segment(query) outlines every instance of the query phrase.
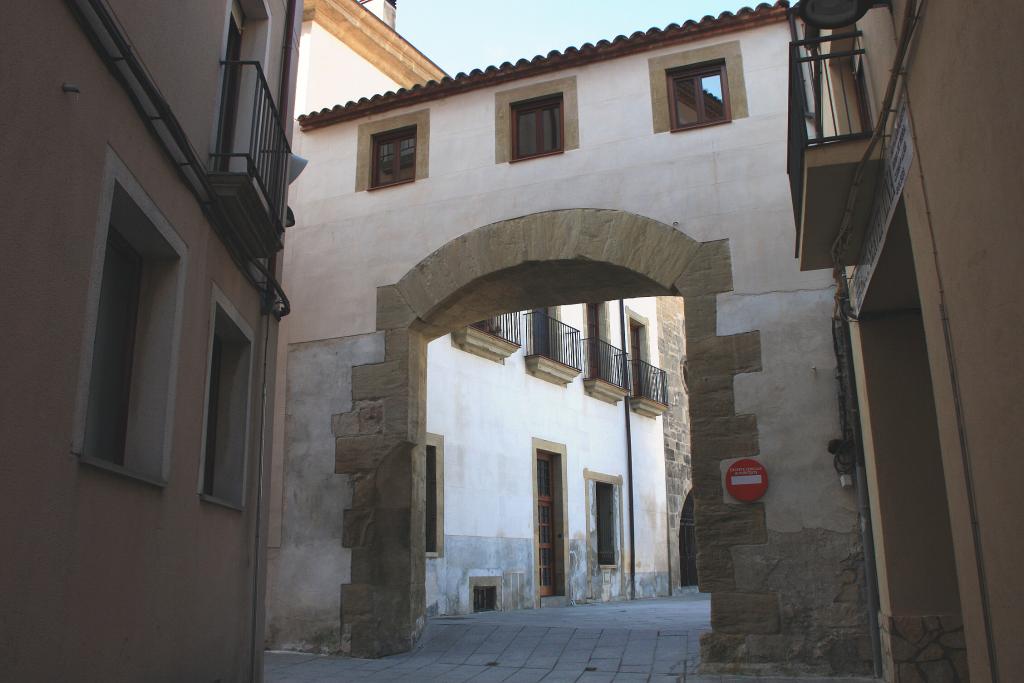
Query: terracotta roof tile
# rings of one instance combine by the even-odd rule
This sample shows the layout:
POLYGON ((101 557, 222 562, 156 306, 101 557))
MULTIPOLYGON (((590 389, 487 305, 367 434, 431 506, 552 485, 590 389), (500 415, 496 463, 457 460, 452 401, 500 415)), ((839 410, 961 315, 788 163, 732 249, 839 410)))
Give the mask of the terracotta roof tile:
POLYGON ((509 62, 443 78, 354 101, 299 116, 298 120, 303 131, 359 118, 394 108, 412 105, 531 76, 654 49, 668 45, 782 20, 790 6, 788 0, 778 0, 773 4, 764 2, 754 8, 744 7, 735 12, 723 12, 717 17, 708 15, 699 20, 689 20, 681 24, 673 23, 664 28, 653 27, 645 32, 640 30, 628 36, 620 35, 611 40, 603 40, 551 52, 528 59, 520 59, 514 64, 509 62))

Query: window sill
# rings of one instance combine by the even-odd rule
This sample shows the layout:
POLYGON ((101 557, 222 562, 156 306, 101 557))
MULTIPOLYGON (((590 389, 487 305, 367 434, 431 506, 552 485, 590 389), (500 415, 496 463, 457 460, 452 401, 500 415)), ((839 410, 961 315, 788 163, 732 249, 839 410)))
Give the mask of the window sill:
POLYGON ((386 189, 413 183, 416 181, 416 178, 406 180, 398 181, 391 183, 380 185, 367 187, 367 192, 372 192, 386 189))
POLYGON ((168 483, 164 480, 131 470, 123 466, 104 460, 83 455, 80 455, 76 457, 80 463, 98 469, 160 489, 164 489, 168 483))
POLYGON ((565 149, 560 149, 560 150, 539 154, 515 158, 510 158, 508 163, 512 164, 535 159, 555 156, 565 154, 565 149))
POLYGON ((599 564, 599 568, 603 570, 616 570, 618 569, 618 565, 616 564, 599 564))
POLYGON ((206 503, 227 508, 239 512, 244 512, 244 508, 242 506, 234 504, 214 496, 202 493, 199 494, 200 500, 206 503))
POLYGON ((442 556, 437 552, 431 552, 427 551, 425 555, 427 559, 436 559, 442 556))
POLYGON ((710 127, 727 124, 732 122, 732 118, 720 121, 706 122, 675 128, 670 128, 669 132, 674 133, 710 127))

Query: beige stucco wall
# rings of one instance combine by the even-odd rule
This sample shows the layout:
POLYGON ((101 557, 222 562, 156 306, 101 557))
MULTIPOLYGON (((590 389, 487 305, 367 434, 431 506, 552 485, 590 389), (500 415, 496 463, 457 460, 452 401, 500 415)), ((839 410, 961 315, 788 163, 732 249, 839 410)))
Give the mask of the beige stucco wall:
POLYGON ((940 451, 923 332, 919 316, 912 312, 857 324, 855 335, 858 345, 859 406, 864 417, 864 446, 872 498, 872 522, 875 534, 881 608, 886 615, 946 615, 960 612, 940 451))
MULTIPOLYGON (((1024 630, 1024 595, 1016 579, 1024 554, 1018 539, 1017 483, 1024 479, 1024 464, 1017 455, 1023 402, 1017 358, 1022 327, 1015 280, 1024 241, 1019 224, 1024 202, 1019 186, 1019 165, 1024 148, 1020 110, 1024 96, 1005 79, 1018 72, 1023 52, 1013 32, 1024 17, 1024 5, 1004 0, 978 8, 955 3, 928 3, 912 49, 907 82, 914 133, 915 161, 904 193, 922 307, 941 443, 960 592, 973 680, 990 680, 978 562, 984 567, 1000 680, 1013 680, 1024 663, 1018 635, 1024 630), (981 548, 975 543, 971 528, 966 473, 973 478, 981 548)), ((863 23, 876 94, 888 79, 893 22, 900 31, 908 0, 895 0, 892 13, 875 9, 863 23)))
MULTIPOLYGON (((267 319, 261 316, 258 296, 229 257, 195 200, 64 3, 22 3, 8 7, 0 49, 6 85, 19 95, 5 103, 0 143, 6 169, 1 197, 5 246, 0 285, 16 305, 0 342, 0 384, 7 389, 0 398, 3 475, 0 479, 1 530, 7 559, 0 566, 0 657, 8 680, 250 680, 249 644, 256 489, 261 363, 254 363, 249 462, 244 512, 200 501, 197 495, 212 292, 215 284, 257 334, 251 355, 261 359, 267 319), (71 453, 74 406, 86 332, 87 301, 107 164, 112 156, 122 163, 187 248, 187 260, 167 484, 162 489, 80 464, 71 453), (77 84, 79 94, 62 93, 61 83, 77 84), (44 43, 60 49, 39 50, 44 43)), ((109 2, 204 160, 216 118, 221 49, 228 2, 148 4, 109 2)), ((284 0, 270 2, 273 20, 271 87, 276 88, 284 0)), ((272 364, 277 325, 272 323, 269 337, 272 364)), ((266 376, 273 396, 273 365, 266 376)))
POLYGON ((303 114, 331 107, 337 104, 398 89, 402 85, 382 72, 344 43, 338 40, 323 26, 313 21, 305 21, 302 25, 302 41, 299 59, 299 73, 296 94, 295 114, 303 114), (311 73, 316 73, 318 78, 310 79, 311 73))

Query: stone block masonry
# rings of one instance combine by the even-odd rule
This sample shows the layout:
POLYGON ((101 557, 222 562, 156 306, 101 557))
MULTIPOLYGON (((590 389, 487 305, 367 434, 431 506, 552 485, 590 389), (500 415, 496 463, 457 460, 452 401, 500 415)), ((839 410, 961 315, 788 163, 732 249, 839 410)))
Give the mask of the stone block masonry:
POLYGON ((681 574, 679 541, 680 535, 680 517, 685 497, 692 487, 690 454, 689 409, 684 366, 686 357, 684 300, 679 297, 659 297, 657 303, 658 337, 658 350, 660 366, 665 370, 669 396, 669 409, 662 415, 665 455, 667 506, 669 518, 669 563, 672 589, 680 587, 681 574))

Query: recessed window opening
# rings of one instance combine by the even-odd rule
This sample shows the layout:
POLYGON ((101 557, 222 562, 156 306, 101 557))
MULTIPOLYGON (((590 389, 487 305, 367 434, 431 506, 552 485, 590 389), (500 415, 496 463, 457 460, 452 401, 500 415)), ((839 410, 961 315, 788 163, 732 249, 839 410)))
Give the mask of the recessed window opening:
POLYGON ((90 327, 91 361, 83 373, 81 427, 77 427, 73 447, 83 462, 133 476, 158 485, 165 481, 176 364, 176 338, 180 321, 181 261, 185 247, 148 202, 143 209, 118 181, 114 182, 106 229, 100 238, 104 248, 97 254, 95 290, 95 327, 90 327))
POLYGON ((209 364, 206 423, 201 492, 206 495, 235 506, 242 506, 244 499, 244 481, 247 441, 251 363, 251 341, 220 305, 215 303, 215 317, 209 364))
POLYGON ((725 63, 714 65, 668 71, 668 83, 672 130, 679 130, 730 121, 731 117, 728 99, 728 88, 725 63))
POLYGON ((143 264, 142 257, 118 231, 111 226, 108 234, 103 270, 92 363, 93 377, 91 381, 85 445, 85 455, 124 466, 131 393, 131 381, 143 264))
POLYGON ((496 611, 496 604, 497 590, 496 586, 473 586, 473 612, 496 611))
POLYGON ((599 565, 615 565, 614 522, 614 486, 608 483, 598 482, 595 485, 597 552, 599 565))
POLYGON ((426 470, 425 477, 426 481, 425 514, 425 552, 430 553, 436 553, 438 549, 437 538, 438 515, 437 504, 437 448, 432 445, 426 445, 426 470))
POLYGON ((560 94, 554 97, 550 97, 518 103, 512 105, 512 131, 513 161, 562 152, 564 148, 563 139, 564 135, 562 110, 563 98, 560 94))
POLYGON ((373 137, 373 162, 371 188, 381 187, 414 181, 416 168, 416 126, 379 134, 373 137))

